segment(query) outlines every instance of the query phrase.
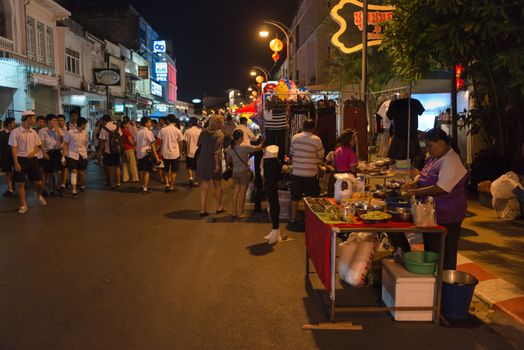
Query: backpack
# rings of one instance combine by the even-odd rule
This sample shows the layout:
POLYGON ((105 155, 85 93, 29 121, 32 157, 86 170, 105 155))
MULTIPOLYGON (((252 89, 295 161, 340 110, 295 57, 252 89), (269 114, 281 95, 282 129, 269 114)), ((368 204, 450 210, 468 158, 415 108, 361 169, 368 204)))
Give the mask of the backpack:
POLYGON ((113 131, 104 126, 104 128, 108 134, 110 139, 105 141, 110 143, 109 144, 109 150, 111 154, 122 154, 123 147, 122 136, 119 132, 119 128, 118 127, 113 131))

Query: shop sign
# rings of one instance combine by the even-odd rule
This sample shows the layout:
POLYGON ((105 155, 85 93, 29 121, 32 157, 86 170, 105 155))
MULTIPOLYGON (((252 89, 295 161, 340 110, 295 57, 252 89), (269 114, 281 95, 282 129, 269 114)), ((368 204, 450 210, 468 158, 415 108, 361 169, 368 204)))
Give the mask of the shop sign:
MULTIPOLYGON (((344 53, 349 54, 362 50, 362 33, 364 20, 363 15, 363 3, 356 0, 342 0, 332 9, 330 14, 332 18, 340 27, 338 31, 332 37, 332 44, 338 48, 344 53)), ((393 12, 396 8, 392 6, 372 5, 368 5, 368 24, 367 28, 368 42, 368 46, 380 45, 382 41, 383 31, 383 23, 389 21, 393 18, 393 12)))
POLYGON ((160 112, 164 113, 168 111, 168 106, 164 104, 160 104, 157 106, 157 110, 160 112))
POLYGON ((125 104, 115 104, 114 107, 114 112, 117 113, 124 113, 125 106, 123 105, 125 104))
POLYGON ((138 77, 141 79, 148 79, 149 77, 149 67, 147 66, 138 66, 138 77))
POLYGON ((166 62, 157 62, 156 64, 155 62, 155 67, 156 79, 157 81, 166 82, 168 81, 168 63, 166 62))
POLYGON ((153 44, 153 52, 158 53, 165 53, 166 51, 166 42, 165 40, 161 40, 159 41, 154 41, 153 44))
POLYGON ((151 94, 156 96, 161 97, 163 96, 163 90, 161 85, 153 81, 151 81, 151 94))
POLYGON ((95 79, 96 84, 99 85, 109 86, 120 85, 120 71, 117 69, 94 69, 95 79))

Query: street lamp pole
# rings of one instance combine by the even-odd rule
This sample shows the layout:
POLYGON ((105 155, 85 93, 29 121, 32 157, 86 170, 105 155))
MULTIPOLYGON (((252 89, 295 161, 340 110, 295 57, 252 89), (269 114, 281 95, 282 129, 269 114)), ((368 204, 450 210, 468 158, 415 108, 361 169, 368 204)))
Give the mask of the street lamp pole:
POLYGON ((263 24, 266 24, 274 26, 281 30, 284 34, 286 38, 286 53, 287 65, 286 69, 287 77, 289 78, 290 56, 290 36, 294 41, 294 36, 292 32, 287 26, 280 22, 271 20, 264 20, 263 24))
POLYGON ((265 81, 267 82, 269 78, 270 73, 269 72, 268 70, 260 66, 254 66, 253 65, 252 70, 258 70, 262 72, 265 76, 265 81))

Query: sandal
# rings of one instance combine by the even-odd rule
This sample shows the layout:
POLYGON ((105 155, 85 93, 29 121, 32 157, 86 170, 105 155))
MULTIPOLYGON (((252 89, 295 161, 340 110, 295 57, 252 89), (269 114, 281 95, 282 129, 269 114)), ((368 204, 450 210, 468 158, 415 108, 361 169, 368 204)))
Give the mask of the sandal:
POLYGON ((216 210, 216 214, 221 214, 226 212, 227 211, 223 208, 219 210, 216 210))
POLYGON ((209 216, 209 213, 207 212, 200 212, 200 216, 203 217, 209 216))

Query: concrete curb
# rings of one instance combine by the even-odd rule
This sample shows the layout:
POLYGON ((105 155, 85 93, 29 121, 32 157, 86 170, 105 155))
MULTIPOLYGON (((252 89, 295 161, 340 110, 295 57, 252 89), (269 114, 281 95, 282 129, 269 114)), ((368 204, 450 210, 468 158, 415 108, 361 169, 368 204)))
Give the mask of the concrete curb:
POLYGON ((475 290, 475 296, 487 303, 493 308, 501 311, 512 317, 518 322, 524 325, 524 292, 518 288, 493 274, 478 264, 458 253, 457 266, 457 270, 469 273, 476 277, 480 281, 475 290))

